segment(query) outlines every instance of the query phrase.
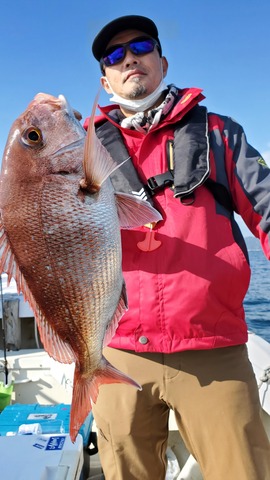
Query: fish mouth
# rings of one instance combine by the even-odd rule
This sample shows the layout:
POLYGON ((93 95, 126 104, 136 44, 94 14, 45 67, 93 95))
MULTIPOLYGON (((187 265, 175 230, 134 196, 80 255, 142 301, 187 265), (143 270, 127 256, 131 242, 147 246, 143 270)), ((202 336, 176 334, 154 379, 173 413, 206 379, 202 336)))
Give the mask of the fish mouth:
MULTIPOLYGON (((48 109, 53 113, 58 111, 62 112, 71 118, 76 123, 82 119, 82 116, 77 110, 73 109, 67 100, 64 95, 60 94, 58 97, 45 93, 38 93, 34 98, 30 104, 29 107, 34 109, 40 106, 41 112, 44 106, 48 109)), ((81 135, 80 134, 79 129, 77 133, 81 136, 80 137, 70 143, 59 148, 51 154, 52 158, 58 157, 72 151, 76 149, 81 149, 84 147, 85 137, 85 131, 81 125, 81 135)), ((70 173, 69 169, 66 171, 61 171, 61 174, 65 175, 70 173)))
POLYGON ((76 119, 80 121, 82 118, 82 117, 81 113, 76 110, 77 109, 72 108, 67 100, 64 95, 60 94, 58 97, 58 98, 61 103, 63 109, 67 111, 68 114, 73 115, 74 115, 76 119))
MULTIPOLYGON (((60 94, 58 97, 59 102, 60 100, 61 108, 64 110, 71 116, 75 116, 76 120, 81 120, 82 118, 81 114, 76 110, 72 108, 67 100, 64 95, 60 94)), ((54 152, 53 156, 57 156, 77 148, 81 148, 84 144, 85 140, 85 135, 77 140, 63 147, 62 147, 55 152, 54 152)))
POLYGON ((38 93, 34 98, 32 102, 31 103, 35 105, 38 104, 44 104, 49 105, 52 109, 53 110, 65 110, 69 115, 74 116, 77 120, 81 121, 82 117, 81 113, 76 110, 77 109, 72 108, 67 100, 64 95, 61 94, 57 97, 54 96, 46 93, 38 93))
MULTIPOLYGON (((43 93, 39 93, 34 97, 33 104, 41 104, 39 105, 45 104, 50 106, 54 110, 60 110, 64 111, 71 117, 75 118, 80 121, 82 119, 82 115, 78 111, 71 107, 65 96, 61 94, 57 97, 49 94, 43 93)), ((52 154, 52 157, 56 157, 78 148, 82 148, 85 140, 84 134, 82 137, 69 144, 59 148, 59 149, 52 154)), ((67 171, 63 173, 68 173, 67 171)))

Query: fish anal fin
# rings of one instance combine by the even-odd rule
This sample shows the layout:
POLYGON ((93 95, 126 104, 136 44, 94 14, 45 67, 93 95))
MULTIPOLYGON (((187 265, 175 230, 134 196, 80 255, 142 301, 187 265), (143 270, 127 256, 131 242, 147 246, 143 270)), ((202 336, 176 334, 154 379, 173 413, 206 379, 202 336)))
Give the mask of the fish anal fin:
POLYGON ((33 313, 38 326, 41 340, 44 348, 51 357, 62 363, 73 363, 76 359, 73 351, 69 344, 60 338, 58 334, 50 325, 40 310, 17 263, 14 255, 10 247, 6 233, 2 222, 0 222, 0 274, 4 272, 8 274, 8 284, 12 278, 14 278, 17 286, 18 293, 22 292, 25 300, 28 301, 33 313))
POLYGON ((61 363, 70 364, 76 361, 76 355, 71 347, 68 342, 65 342, 51 326, 45 318, 40 312, 36 311, 35 314, 35 319, 36 319, 42 344, 49 356, 50 356, 55 360, 61 363))
POLYGON ((162 217, 160 213, 146 201, 138 198, 134 196, 134 195, 116 192, 115 194, 118 214, 120 225, 123 228, 130 228, 139 227, 144 225, 148 223, 153 223, 162 220, 162 217))

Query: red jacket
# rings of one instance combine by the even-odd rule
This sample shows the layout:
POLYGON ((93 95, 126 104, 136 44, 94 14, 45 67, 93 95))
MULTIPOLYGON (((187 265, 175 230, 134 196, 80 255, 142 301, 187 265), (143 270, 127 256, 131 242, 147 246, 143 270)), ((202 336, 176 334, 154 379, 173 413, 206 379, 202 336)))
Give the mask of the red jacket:
MULTIPOLYGON (((162 352, 167 353, 190 349, 208 349, 241 344, 247 342, 247 329, 243 307, 243 300, 249 286, 250 272, 248 257, 243 238, 232 214, 218 204, 206 187, 203 185, 196 189, 194 203, 186 206, 176 197, 172 188, 166 188, 155 195, 154 204, 164 217, 152 232, 152 238, 161 245, 153 251, 142 251, 138 246, 149 234, 149 229, 145 227, 122 231, 123 269, 128 294, 129 310, 122 318, 110 346, 142 352, 162 352)), ((208 113, 210 156, 210 177, 226 184, 231 194, 235 209, 243 218, 253 233, 260 238, 265 254, 269 258, 270 252, 268 231, 270 227, 270 172, 257 151, 247 144, 242 127, 230 118, 208 113)), ((109 115, 117 106, 101 108, 102 116, 97 119, 97 124, 108 119, 120 129, 134 165, 143 183, 150 177, 167 171, 166 140, 174 138, 174 125, 196 104, 203 98, 200 89, 179 90, 180 100, 164 120, 146 134, 133 130, 121 128, 109 115)))

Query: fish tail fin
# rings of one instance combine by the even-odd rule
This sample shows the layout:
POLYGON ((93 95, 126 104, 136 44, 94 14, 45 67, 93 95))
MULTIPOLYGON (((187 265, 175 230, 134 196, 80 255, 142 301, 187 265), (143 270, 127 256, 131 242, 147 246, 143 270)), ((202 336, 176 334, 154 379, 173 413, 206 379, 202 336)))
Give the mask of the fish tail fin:
POLYGON ((137 382, 127 375, 119 370, 107 361, 105 357, 102 357, 100 370, 99 368, 96 373, 92 379, 90 388, 91 394, 91 398, 94 403, 96 403, 99 391, 99 386, 103 384, 119 383, 123 383, 131 385, 140 390, 142 389, 140 385, 137 382))
POLYGON ((100 385, 104 384, 119 383, 123 383, 131 385, 140 390, 142 389, 140 385, 127 375, 120 371, 112 365, 102 356, 101 364, 92 377, 85 377, 81 374, 80 369, 76 367, 74 375, 74 381, 72 402, 70 418, 70 435, 72 442, 75 442, 78 433, 87 416, 90 412, 92 408, 91 403, 91 399, 95 404, 97 399, 100 385))
POLYGON ((71 441, 74 443, 81 427, 92 408, 91 404, 90 395, 90 379, 84 377, 81 373, 79 369, 76 364, 74 375, 73 386, 73 391, 71 408, 70 417, 70 433, 71 441))

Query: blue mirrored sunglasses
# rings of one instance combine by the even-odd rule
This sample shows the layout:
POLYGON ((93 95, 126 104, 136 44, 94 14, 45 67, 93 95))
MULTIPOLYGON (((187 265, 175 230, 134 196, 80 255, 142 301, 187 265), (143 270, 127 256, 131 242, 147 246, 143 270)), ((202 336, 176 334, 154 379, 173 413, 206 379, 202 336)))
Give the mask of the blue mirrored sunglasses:
POLYGON ((134 54, 138 56, 141 55, 147 54, 152 52, 156 46, 159 48, 157 41, 152 38, 148 37, 138 37, 128 42, 121 44, 114 45, 108 48, 101 59, 101 66, 112 66, 117 64, 121 62, 125 57, 127 48, 134 54))

